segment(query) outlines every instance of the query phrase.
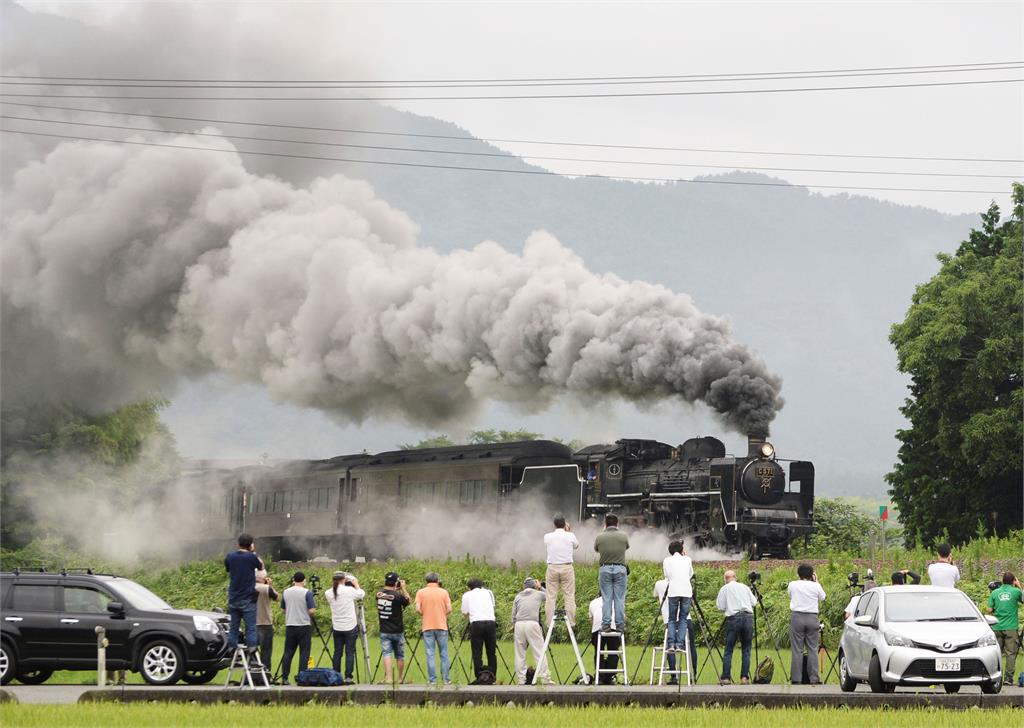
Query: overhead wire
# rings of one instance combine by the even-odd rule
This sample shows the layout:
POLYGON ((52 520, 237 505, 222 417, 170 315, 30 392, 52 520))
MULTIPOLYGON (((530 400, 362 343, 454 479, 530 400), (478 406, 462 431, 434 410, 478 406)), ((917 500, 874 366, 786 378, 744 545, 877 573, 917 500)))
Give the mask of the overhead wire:
POLYGON ((878 159, 912 161, 992 162, 997 163, 1024 163, 1024 159, 1002 158, 918 156, 826 153, 822 152, 795 152, 639 145, 576 142, 526 139, 492 138, 480 138, 465 136, 357 129, 225 119, 134 112, 5 101, 0 100, 0 105, 110 115, 184 121, 215 124, 224 124, 335 133, 372 135, 451 140, 462 142, 480 141, 495 144, 517 144, 653 151, 811 157, 854 159, 878 159))
POLYGON ((678 91, 650 91, 599 93, 488 95, 377 96, 172 96, 49 94, 30 94, 1 92, 3 96, 18 98, 101 99, 196 101, 331 101, 354 102, 466 100, 558 100, 573 99, 710 96, 838 91, 873 90, 1022 83, 1024 79, 988 79, 914 83, 776 88, 700 90, 678 91))
POLYGON ((635 75, 566 77, 471 78, 372 80, 358 81, 337 79, 316 81, 308 79, 207 79, 157 78, 35 75, 0 75, 0 79, 5 78, 86 81, 114 81, 127 82, 140 80, 156 82, 245 83, 403 83, 484 83, 575 81, 606 81, 706 78, 733 78, 741 76, 772 76, 820 73, 871 72, 935 69, 977 68, 983 66, 1001 66, 1021 64, 1024 60, 922 65, 776 71, 765 71, 707 74, 635 75))
MULTIPOLYGON (((559 177, 571 177, 546 170, 532 169, 502 169, 381 160, 356 159, 237 149, 224 149, 186 145, 178 145, 131 140, 116 140, 4 128, 0 128, 0 133, 12 133, 49 138, 110 143, 125 145, 191 150, 207 152, 347 163, 477 172, 559 177)), ((983 194, 1005 194, 1005 190, 962 190, 919 188, 808 184, 793 185, 789 183, 757 182, 734 180, 692 180, 669 178, 582 174, 570 176, 576 178, 693 184, 711 184, 745 186, 826 189, 868 191, 884 191, 983 194)))
POLYGON ((506 153, 476 152, 358 144, 350 143, 292 139, 182 130, 167 130, 133 126, 35 118, 22 116, 0 115, 0 119, 123 130, 148 133, 171 134, 251 141, 337 147, 367 150, 497 158, 518 161, 525 158, 533 160, 652 166, 763 171, 878 175, 1017 179, 1019 175, 963 173, 885 171, 879 170, 860 170, 812 168, 766 167, 743 165, 724 165, 704 163, 685 163, 639 160, 624 160, 526 155, 514 155, 506 153))

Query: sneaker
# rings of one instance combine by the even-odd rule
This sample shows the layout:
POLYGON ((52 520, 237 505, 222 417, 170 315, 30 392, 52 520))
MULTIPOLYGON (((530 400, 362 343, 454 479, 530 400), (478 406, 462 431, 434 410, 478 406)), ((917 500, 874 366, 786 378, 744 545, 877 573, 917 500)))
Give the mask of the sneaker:
POLYGON ((613 634, 616 632, 608 625, 603 625, 600 630, 600 634, 613 634))
POLYGON ((667 681, 667 685, 672 686, 679 686, 679 682, 676 678, 672 678, 667 681))
POLYGON ((345 677, 342 681, 342 685, 351 685, 355 684, 355 681, 350 677, 345 677))
POLYGON ((719 684, 724 686, 725 685, 731 685, 732 683, 731 679, 729 678, 722 678, 719 680, 719 684))
POLYGON ((290 682, 287 678, 283 678, 280 682, 281 687, 282 686, 290 686, 290 682))
POLYGON ((444 681, 444 685, 447 686, 452 686, 453 684, 451 680, 446 680, 448 681, 444 681))
POLYGON ((745 677, 741 677, 740 682, 741 685, 749 685, 750 683, 749 678, 745 677))

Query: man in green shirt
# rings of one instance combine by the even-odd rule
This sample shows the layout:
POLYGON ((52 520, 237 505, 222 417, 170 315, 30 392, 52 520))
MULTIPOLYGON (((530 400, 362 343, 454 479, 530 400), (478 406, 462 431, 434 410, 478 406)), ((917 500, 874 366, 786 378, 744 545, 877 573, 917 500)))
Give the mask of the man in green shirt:
POLYGON ((599 564, 599 586, 603 602, 602 611, 602 633, 625 632, 626 621, 625 614, 625 599, 627 584, 626 552, 630 546, 627 535, 618 529, 618 517, 612 513, 605 516, 605 530, 595 538, 594 548, 600 555, 599 564), (616 629, 612 630, 613 613, 616 629))
POLYGON ((1016 672, 1016 660, 1020 644, 1018 607, 1024 600, 1020 583, 1011 572, 1005 572, 1002 578, 1002 585, 991 592, 987 602, 987 611, 994 614, 998 620, 993 626, 1004 660, 1004 685, 1012 685, 1016 672))

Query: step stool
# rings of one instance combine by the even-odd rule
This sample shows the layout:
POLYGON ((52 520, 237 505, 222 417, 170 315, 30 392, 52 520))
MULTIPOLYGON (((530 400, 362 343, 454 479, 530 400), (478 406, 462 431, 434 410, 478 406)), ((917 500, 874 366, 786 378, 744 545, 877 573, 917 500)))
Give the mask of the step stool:
POLYGON ((253 658, 250 662, 248 649, 242 645, 238 645, 234 651, 225 684, 225 689, 230 685, 235 669, 243 670, 244 679, 240 679, 238 687, 243 688, 247 683, 249 688, 256 689, 257 687, 253 679, 253 671, 257 671, 263 684, 258 689, 270 689, 270 683, 266 671, 256 650, 252 654, 253 658))
POLYGON ((605 633, 599 631, 595 655, 595 669, 596 683, 601 684, 601 675, 610 674, 614 675, 620 673, 623 677, 623 685, 629 686, 629 677, 626 656, 626 642, 624 633, 616 631, 605 633), (601 668, 601 658, 609 656, 619 656, 618 668, 601 668), (602 641, 612 637, 619 637, 619 646, 616 650, 608 648, 602 641))

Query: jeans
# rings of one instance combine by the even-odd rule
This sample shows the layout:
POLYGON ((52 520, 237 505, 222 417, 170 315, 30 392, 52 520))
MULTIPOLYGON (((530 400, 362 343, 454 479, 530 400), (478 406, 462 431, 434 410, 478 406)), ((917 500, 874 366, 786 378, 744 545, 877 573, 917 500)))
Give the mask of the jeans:
POLYGON ((269 670, 273 670, 272 660, 274 629, 272 625, 257 625, 258 643, 261 663, 269 670))
POLYGON ((686 630, 686 624, 692 601, 691 597, 667 597, 668 605, 668 644, 677 648, 683 647, 686 630))
POLYGON ((806 647, 808 656, 807 663, 807 676, 810 684, 820 684, 818 653, 820 635, 819 630, 819 615, 815 613, 793 612, 791 616, 790 635, 792 653, 791 658, 791 680, 793 684, 801 684, 803 676, 803 652, 806 647))
POLYGON ((726 618, 725 651, 723 657, 722 679, 731 679, 731 667, 734 648, 738 637, 740 641, 742 656, 740 678, 749 678, 751 648, 753 640, 753 617, 751 613, 740 612, 726 618))
POLYGON ((614 612, 614 621, 618 630, 623 631, 626 625, 625 610, 625 601, 627 586, 627 576, 626 567, 622 565, 605 565, 599 567, 599 585, 603 602, 602 607, 602 629, 610 628, 614 612))
POLYGON ((257 602, 253 600, 246 602, 229 604, 230 624, 228 639, 228 647, 232 652, 237 647, 239 640, 240 624, 243 619, 245 623, 245 643, 248 648, 255 648, 257 644, 257 632, 256 628, 257 608, 257 602))
POLYGON ((437 679, 435 661, 435 650, 439 650, 440 654, 441 670, 442 681, 446 684, 450 684, 448 646, 448 632, 444 630, 424 630, 423 635, 423 640, 425 647, 428 672, 428 681, 433 685, 437 679))
MULTIPOLYGON (((687 619, 685 623, 686 625, 686 635, 688 639, 688 649, 690 660, 691 682, 696 685, 696 676, 698 669, 698 659, 696 643, 695 628, 691 619, 687 619)), ((674 671, 676 668, 676 653, 669 652, 666 657, 669 670, 674 671)), ((666 643, 671 644, 667 639, 667 622, 666 625, 666 643)), ((672 676, 671 682, 678 676, 672 676)))
POLYGON ((355 660, 355 655, 357 639, 359 632, 358 628, 354 628, 350 630, 341 631, 333 630, 334 642, 334 651, 332 665, 335 672, 340 672, 342 652, 345 658, 345 678, 352 679, 355 660))
POLYGON ((284 653, 282 663, 282 678, 287 682, 291 669, 292 660, 297 647, 300 654, 298 672, 308 669, 311 649, 311 637, 312 629, 311 625, 302 625, 300 626, 286 626, 285 633, 284 653))
POLYGON ((469 625, 472 658, 475 676, 479 679, 480 673, 486 670, 497 676, 496 653, 496 623, 492 621, 473 621, 469 625), (487 664, 483 663, 483 651, 486 646, 487 664))
POLYGON ((382 657, 389 658, 393 656, 399 660, 405 660, 404 641, 404 633, 382 633, 380 635, 382 657))

